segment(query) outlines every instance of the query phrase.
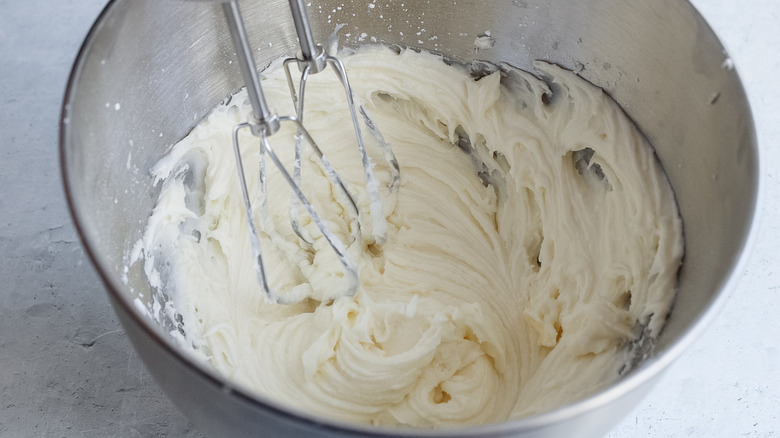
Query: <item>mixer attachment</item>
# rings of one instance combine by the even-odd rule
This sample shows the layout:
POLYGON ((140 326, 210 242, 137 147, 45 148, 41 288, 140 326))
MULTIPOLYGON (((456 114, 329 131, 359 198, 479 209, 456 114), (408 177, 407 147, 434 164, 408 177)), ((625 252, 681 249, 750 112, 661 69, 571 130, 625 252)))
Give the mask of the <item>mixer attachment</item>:
MULTIPOLYGON (((380 244, 385 243, 387 236, 387 224, 379 193, 379 184, 373 172, 373 165, 367 153, 357 114, 356 98, 349 83, 343 63, 337 58, 328 54, 322 46, 315 43, 312 34, 303 0, 289 0, 291 10, 301 49, 296 57, 286 59, 283 64, 291 96, 295 105, 297 119, 303 123, 305 91, 307 80, 310 74, 316 74, 331 66, 343 86, 361 158, 369 202, 369 209, 372 219, 372 235, 375 243, 380 244), (301 72, 298 91, 296 92, 290 66, 295 63, 301 72)), ((388 164, 391 174, 391 181, 388 186, 390 193, 394 193, 400 184, 400 169, 396 158, 390 146, 384 139, 365 107, 360 104, 360 113, 366 126, 369 130, 388 164)), ((291 202, 291 223, 294 231, 304 241, 311 244, 311 239, 301 227, 298 217, 300 208, 297 196, 293 195, 291 202)), ((299 135, 296 144, 293 179, 296 185, 300 185, 301 181, 300 165, 302 157, 302 140, 299 135)))
MULTIPOLYGON (((270 112, 264 97, 239 7, 236 1, 222 3, 227 22, 237 53, 252 109, 248 122, 237 125, 233 128, 232 138, 239 179, 248 221, 252 255, 257 273, 257 279, 268 301, 281 304, 294 304, 297 300, 286 299, 272 290, 265 269, 258 230, 255 224, 239 147, 238 135, 240 130, 249 129, 252 134, 260 139, 261 146, 260 155, 259 199, 261 213, 267 217, 266 156, 270 157, 272 161, 291 188, 295 197, 309 214, 313 222, 322 234, 338 257, 344 271, 344 278, 347 282, 346 295, 353 296, 359 284, 357 266, 347 253, 344 243, 330 231, 301 190, 300 183, 300 171, 298 170, 298 182, 289 174, 269 143, 269 137, 278 131, 282 123, 291 123, 295 125, 298 133, 297 148, 302 149, 301 145, 305 141, 318 158, 332 183, 344 197, 352 216, 353 239, 361 240, 359 210, 355 201, 342 180, 304 126, 299 118, 292 116, 278 116, 270 112)), ((299 168, 299 161, 295 166, 299 168)))

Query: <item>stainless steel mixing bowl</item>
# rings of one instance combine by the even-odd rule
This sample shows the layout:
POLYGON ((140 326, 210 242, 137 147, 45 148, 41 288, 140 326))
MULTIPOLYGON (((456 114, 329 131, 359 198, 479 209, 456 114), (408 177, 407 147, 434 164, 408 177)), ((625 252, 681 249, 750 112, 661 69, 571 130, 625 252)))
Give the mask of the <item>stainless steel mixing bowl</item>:
MULTIPOLYGON (((316 38, 323 42, 339 22, 348 24, 341 32, 343 43, 370 41, 417 46, 466 61, 474 59, 506 62, 529 70, 534 59, 554 61, 607 90, 635 121, 655 147, 674 188, 685 224, 686 256, 680 276, 679 293, 673 313, 650 359, 611 387, 587 399, 532 418, 468 429, 421 431, 375 429, 334 422, 257 397, 192 360, 172 342, 166 330, 143 318, 133 305, 135 297, 151 295, 150 287, 138 264, 125 273, 127 255, 141 235, 158 193, 147 170, 212 108, 242 83, 218 4, 169 0, 117 0, 110 2, 92 27, 76 60, 67 87, 61 121, 61 158, 66 192, 77 227, 127 333, 152 374, 174 402, 203 431, 214 436, 299 435, 317 433, 332 436, 358 435, 493 436, 597 436, 605 433, 640 401, 667 366, 700 334, 735 283, 745 259, 745 249, 753 233, 758 190, 758 160, 753 121, 744 91, 723 47, 698 13, 685 0, 575 0, 478 0, 386 1, 369 4, 362 0, 320 0, 309 11, 316 38), (492 48, 476 50, 475 39, 488 33, 495 43, 492 48)), ((296 42, 286 0, 244 1, 242 5, 260 66, 294 51, 296 42)))

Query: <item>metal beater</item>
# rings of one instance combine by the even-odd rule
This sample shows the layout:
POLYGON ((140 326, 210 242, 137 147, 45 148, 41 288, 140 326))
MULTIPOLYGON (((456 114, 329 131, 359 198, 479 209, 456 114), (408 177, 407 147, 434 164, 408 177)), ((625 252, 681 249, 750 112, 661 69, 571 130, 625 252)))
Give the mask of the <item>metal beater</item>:
MULTIPOLYGON (((351 213, 352 238, 359 241, 362 237, 360 227, 362 215, 353 197, 340 177, 317 144, 303 125, 304 100, 306 81, 309 75, 319 73, 331 65, 344 88, 364 171, 371 215, 374 242, 380 244, 385 242, 387 226, 379 193, 379 184, 373 172, 373 166, 367 154, 357 114, 355 99, 342 62, 335 57, 327 54, 323 47, 314 43, 303 0, 289 0, 291 10, 301 49, 296 57, 287 59, 283 63, 292 99, 296 109, 296 116, 279 116, 271 112, 267 106, 237 0, 222 3, 224 12, 245 82, 252 111, 247 122, 235 126, 232 135, 235 158, 247 216, 252 253, 257 273, 257 279, 268 301, 283 304, 295 303, 278 295, 271 288, 267 278, 258 231, 254 219, 239 148, 238 134, 241 129, 247 129, 261 141, 259 189, 260 214, 267 214, 266 159, 267 154, 292 189, 291 224, 294 231, 304 242, 311 244, 313 240, 301 227, 298 217, 302 205, 337 256, 344 270, 344 277, 347 282, 346 295, 353 296, 359 284, 357 266, 347 253, 344 243, 330 231, 301 190, 301 160, 304 152, 303 143, 307 143, 318 158, 332 183, 344 197, 351 213), (268 138, 279 130, 282 123, 294 123, 297 130, 293 176, 288 172, 270 145, 268 138), (296 91, 290 68, 295 63, 301 71, 300 83, 296 91)), ((396 191, 400 183, 400 172, 398 163, 391 149, 379 132, 366 109, 361 105, 359 110, 364 122, 389 165, 392 179, 388 185, 390 192, 396 191)))

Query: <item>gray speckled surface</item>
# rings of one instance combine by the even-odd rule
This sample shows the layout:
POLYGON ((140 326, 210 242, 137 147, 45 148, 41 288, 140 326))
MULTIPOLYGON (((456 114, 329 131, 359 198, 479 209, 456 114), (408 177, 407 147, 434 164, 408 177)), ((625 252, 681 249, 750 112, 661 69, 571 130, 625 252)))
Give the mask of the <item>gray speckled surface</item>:
MULTIPOLYGON (((78 241, 62 194, 57 153, 57 118, 67 75, 80 43, 106 0, 24 1, 0 0, 0 233, 0 402, 0 437, 128 437, 201 436, 158 389, 131 348, 110 307, 102 287, 78 241)), ((780 78, 780 3, 776 0, 698 0, 693 1, 726 44, 747 88, 756 119, 762 155, 764 201, 763 219, 751 260, 736 291, 711 328, 676 362, 645 402, 611 432, 610 437, 664 437, 668 436, 763 437, 780 436, 780 333, 778 295, 780 284, 780 190, 777 179, 780 166, 780 78)))
POLYGON ((70 219, 61 186, 58 156, 58 114, 67 76, 78 49, 91 24, 106 0, 88 0, 52 2, 43 0, 23 1, 0 0, 0 183, 0 390, 0 437, 133 437, 200 436, 182 414, 178 413, 149 376, 120 327, 101 284, 83 250, 70 219))

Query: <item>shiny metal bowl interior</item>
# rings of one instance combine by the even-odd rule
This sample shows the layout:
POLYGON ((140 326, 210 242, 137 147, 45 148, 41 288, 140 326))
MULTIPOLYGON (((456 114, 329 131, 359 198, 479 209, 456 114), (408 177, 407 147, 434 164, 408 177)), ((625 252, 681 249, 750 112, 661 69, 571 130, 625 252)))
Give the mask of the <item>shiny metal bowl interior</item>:
MULTIPOLYGON (((686 256, 680 276, 679 292, 673 313, 656 346, 654 356, 610 388, 583 401, 537 417, 476 428, 440 431, 392 431, 344 425, 278 405, 273 401, 255 397, 193 361, 171 341, 163 328, 155 326, 134 309, 132 302, 140 293, 151 296, 150 287, 138 264, 125 273, 127 255, 141 235, 158 193, 147 170, 212 108, 242 84, 219 5, 210 2, 116 0, 109 3, 89 33, 75 63, 65 94, 61 124, 61 158, 66 192, 77 227, 124 326, 144 362, 169 396, 203 431, 215 436, 292 435, 315 432, 327 435, 526 436, 597 436, 605 433, 641 400, 669 363, 699 334, 735 282, 753 232, 758 191, 758 160, 753 121, 739 78, 719 41, 698 13, 685 0, 652 0, 637 2, 618 0, 582 0, 575 2, 536 0, 452 0, 375 2, 373 9, 362 0, 316 1, 309 11, 316 39, 324 42, 338 23, 347 23, 339 34, 347 45, 370 41, 419 47, 465 61, 476 59, 508 63, 531 71, 533 59, 549 60, 575 71, 610 94, 636 122, 654 146, 674 188, 685 224, 686 256), (488 32, 496 44, 489 50, 475 50, 475 38, 488 32)), ((295 51, 296 42, 286 0, 241 2, 260 66, 295 51)))

